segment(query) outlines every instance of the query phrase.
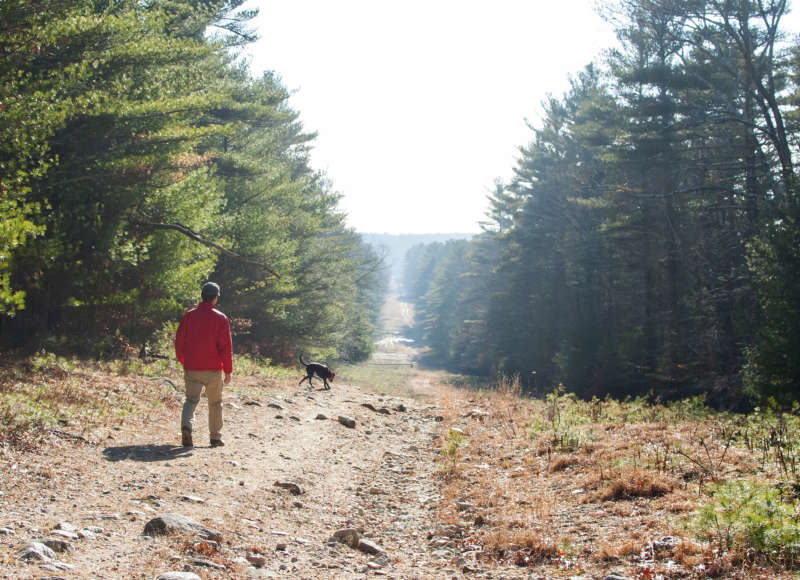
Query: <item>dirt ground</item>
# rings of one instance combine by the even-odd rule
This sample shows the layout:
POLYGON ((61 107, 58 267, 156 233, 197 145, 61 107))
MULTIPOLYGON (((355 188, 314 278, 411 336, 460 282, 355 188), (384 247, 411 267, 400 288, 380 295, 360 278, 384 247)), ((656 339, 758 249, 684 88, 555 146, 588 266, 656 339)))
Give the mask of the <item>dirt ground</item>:
MULTIPOLYGON (((39 578, 154 579, 168 572, 186 571, 203 578, 353 578, 385 575, 398 578, 449 577, 459 573, 450 553, 430 541, 438 536, 438 489, 435 439, 442 428, 437 402, 438 374, 408 367, 412 349, 402 342, 387 341, 364 378, 338 376, 328 391, 316 380, 312 389, 296 385, 302 373, 290 380, 238 375, 224 393, 224 448, 209 446, 205 397, 196 412, 193 449, 180 446, 179 416, 182 398, 179 374, 161 380, 140 376, 94 376, 91 382, 108 381, 108 389, 148 392, 165 389, 164 404, 115 423, 90 428, 67 421, 45 431, 29 446, 0 445, 0 577, 12 579, 39 578), (142 534, 148 521, 167 514, 184 515, 220 534, 216 541, 205 541, 190 532, 152 537, 142 534), (46 541, 58 550, 45 559, 21 557, 22 550, 33 541, 46 541), (337 530, 354 529, 365 544, 360 548, 330 540, 337 530), (401 373, 388 388, 383 377, 401 373)), ((394 327, 387 335, 397 336, 401 327, 394 327)))
POLYGON ((384 396, 354 384, 335 383, 331 390, 296 389, 296 382, 239 378, 249 384, 227 389, 224 399, 224 448, 211 448, 208 443, 205 398, 198 407, 193 449, 180 447, 179 401, 141 422, 132 419, 121 426, 79 438, 70 435, 78 426, 65 426, 50 433, 36 453, 6 450, 2 459, 2 494, 0 498, 0 558, 3 578, 155 578, 164 572, 189 569, 203 578, 290 577, 354 577, 374 573, 406 577, 427 577, 431 559, 427 537, 435 527, 436 486, 432 476, 437 413, 433 391, 410 398, 384 396), (151 538, 141 535, 148 520, 169 513, 183 514, 220 532, 222 539, 217 545, 198 544, 187 535, 151 538), (69 552, 57 553, 55 562, 22 561, 17 553, 29 541, 48 538, 62 521, 73 526, 81 538, 69 540, 69 552), (336 531, 352 527, 386 553, 368 554, 341 543, 327 543, 336 531), (287 482, 298 485, 300 494, 274 484, 287 482), (355 428, 344 426, 338 418, 353 418, 355 428))

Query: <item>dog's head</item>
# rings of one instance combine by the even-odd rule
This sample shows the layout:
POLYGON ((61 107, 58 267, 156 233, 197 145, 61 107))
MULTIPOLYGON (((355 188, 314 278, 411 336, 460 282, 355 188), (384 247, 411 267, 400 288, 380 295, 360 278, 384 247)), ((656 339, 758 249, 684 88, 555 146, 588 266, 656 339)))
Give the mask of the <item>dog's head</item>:
POLYGON ((333 381, 335 374, 331 369, 330 373, 329 380, 333 381))

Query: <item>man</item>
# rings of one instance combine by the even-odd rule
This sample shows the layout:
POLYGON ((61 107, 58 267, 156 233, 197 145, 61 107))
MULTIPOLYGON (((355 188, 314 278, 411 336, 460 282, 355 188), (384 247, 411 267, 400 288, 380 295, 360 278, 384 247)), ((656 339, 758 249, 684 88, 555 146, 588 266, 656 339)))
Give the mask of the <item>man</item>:
POLYGON ((192 447, 192 428, 194 413, 204 386, 208 402, 210 443, 213 448, 225 445, 220 435, 223 424, 222 415, 222 392, 223 384, 229 384, 233 370, 232 359, 232 344, 229 321, 223 313, 214 308, 220 295, 220 287, 212 282, 208 282, 202 287, 201 294, 202 302, 195 308, 185 313, 178 328, 175 339, 175 350, 177 358, 184 368, 186 395, 181 417, 182 446, 192 447))

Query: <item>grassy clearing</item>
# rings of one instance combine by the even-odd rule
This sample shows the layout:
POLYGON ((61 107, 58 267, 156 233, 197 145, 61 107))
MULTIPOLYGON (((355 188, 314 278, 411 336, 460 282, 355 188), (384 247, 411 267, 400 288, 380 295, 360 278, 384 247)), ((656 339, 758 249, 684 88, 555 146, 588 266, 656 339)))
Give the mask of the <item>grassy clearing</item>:
POLYGON ((527 566, 545 566, 551 574, 576 574, 591 570, 626 570, 631 577, 756 578, 792 577, 800 567, 800 481, 797 476, 800 426, 797 414, 782 414, 767 409, 746 416, 711 411, 701 397, 668 404, 649 404, 645 399, 581 401, 559 388, 542 399, 522 398, 516 381, 501 381, 495 391, 444 389, 440 402, 445 415, 440 439, 441 518, 464 527, 465 541, 481 546, 478 559, 527 566))

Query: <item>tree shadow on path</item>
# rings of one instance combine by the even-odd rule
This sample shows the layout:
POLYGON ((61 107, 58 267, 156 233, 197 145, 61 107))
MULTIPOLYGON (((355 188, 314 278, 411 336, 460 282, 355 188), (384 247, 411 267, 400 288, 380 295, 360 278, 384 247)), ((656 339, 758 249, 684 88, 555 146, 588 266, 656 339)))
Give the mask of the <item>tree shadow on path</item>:
POLYGON ((103 450, 103 454, 107 460, 113 462, 127 460, 146 462, 167 461, 191 456, 193 448, 173 445, 157 445, 135 445, 112 447, 108 447, 103 450))

